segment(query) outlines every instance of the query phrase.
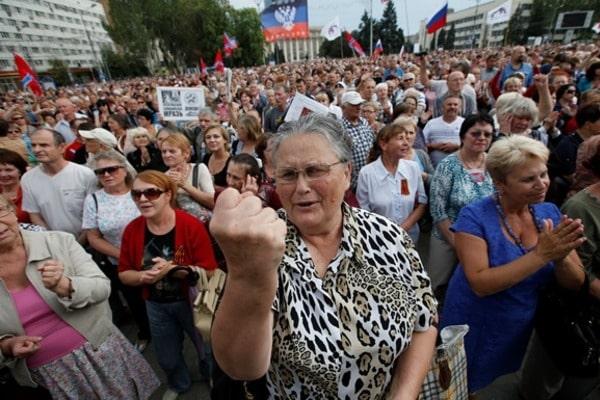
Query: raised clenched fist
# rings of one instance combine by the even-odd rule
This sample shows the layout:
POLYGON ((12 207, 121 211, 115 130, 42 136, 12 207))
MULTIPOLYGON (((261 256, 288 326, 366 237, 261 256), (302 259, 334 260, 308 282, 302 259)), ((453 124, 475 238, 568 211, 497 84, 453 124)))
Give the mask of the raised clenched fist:
POLYGON ((276 275, 276 271, 282 259, 285 248, 286 225, 273 209, 262 206, 261 199, 249 192, 241 194, 235 189, 229 188, 220 194, 217 200, 210 226, 210 230, 221 248, 227 262, 229 278, 240 279, 260 285, 267 277, 272 279, 276 275))

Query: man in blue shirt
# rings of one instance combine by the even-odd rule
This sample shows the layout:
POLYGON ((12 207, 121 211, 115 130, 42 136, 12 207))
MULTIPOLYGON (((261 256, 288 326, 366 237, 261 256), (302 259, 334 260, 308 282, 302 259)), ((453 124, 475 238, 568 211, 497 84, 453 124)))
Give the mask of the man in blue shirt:
POLYGON ((526 51, 525 47, 521 46, 517 46, 512 50, 511 57, 511 61, 504 67, 500 78, 499 87, 503 87, 504 82, 507 78, 516 73, 519 72, 523 74, 525 78, 523 84, 524 87, 529 87, 533 82, 533 66, 529 63, 525 62, 527 58, 526 51))

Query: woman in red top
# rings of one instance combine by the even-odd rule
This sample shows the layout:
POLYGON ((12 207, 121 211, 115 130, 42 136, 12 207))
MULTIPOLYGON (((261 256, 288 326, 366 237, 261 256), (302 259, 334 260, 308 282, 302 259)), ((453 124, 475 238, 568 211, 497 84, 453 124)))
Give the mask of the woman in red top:
POLYGON ((0 149, 0 193, 11 200, 15 205, 18 222, 23 223, 30 223, 29 214, 21 209, 22 201, 22 193, 20 183, 21 176, 27 171, 28 163, 17 153, 7 149, 0 149))
POLYGON ((168 384, 167 398, 176 398, 177 394, 187 391, 191 385, 191 379, 182 353, 184 332, 192 339, 198 351, 200 370, 206 378, 210 377, 211 358, 208 345, 203 346, 194 326, 188 294, 188 287, 183 278, 188 274, 181 270, 170 276, 169 271, 179 265, 193 265, 209 270, 216 269, 216 263, 207 230, 199 220, 183 211, 175 208, 177 186, 171 179, 161 172, 149 170, 141 173, 135 179, 131 192, 134 201, 141 212, 141 216, 133 220, 125 229, 122 240, 119 263, 119 277, 124 284, 132 286, 143 286, 152 340, 159 364, 167 376, 168 384))

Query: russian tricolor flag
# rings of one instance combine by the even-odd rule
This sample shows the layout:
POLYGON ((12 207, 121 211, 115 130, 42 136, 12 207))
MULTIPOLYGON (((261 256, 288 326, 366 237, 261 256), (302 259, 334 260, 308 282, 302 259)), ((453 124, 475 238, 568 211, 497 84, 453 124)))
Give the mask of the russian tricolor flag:
POLYGON ((426 26, 428 33, 434 33, 441 28, 446 25, 448 3, 446 2, 443 7, 439 10, 431 17, 426 26))

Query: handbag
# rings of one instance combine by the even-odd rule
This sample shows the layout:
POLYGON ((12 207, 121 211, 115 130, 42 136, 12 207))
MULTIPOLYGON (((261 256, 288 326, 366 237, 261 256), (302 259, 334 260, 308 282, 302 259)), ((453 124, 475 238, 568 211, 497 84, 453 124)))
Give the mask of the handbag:
POLYGON ((204 343, 210 344, 210 334, 214 316, 226 281, 226 273, 219 269, 213 270, 212 276, 209 277, 204 269, 197 269, 199 278, 195 286, 195 293, 193 304, 193 311, 194 325, 201 335, 204 343))
POLYGON ((464 337, 468 332, 469 328, 468 325, 451 325, 442 329, 438 337, 438 344, 428 372, 421 388, 421 392, 418 398, 420 400, 468 400, 469 396, 467 381, 467 365, 466 354, 464 344, 464 337))
POLYGON ((600 369, 600 303, 589 294, 589 279, 586 275, 583 285, 579 290, 575 291, 561 287, 555 280, 551 282, 541 290, 535 317, 535 325, 536 331, 544 348, 559 370, 568 376, 583 377, 596 377, 600 369))

